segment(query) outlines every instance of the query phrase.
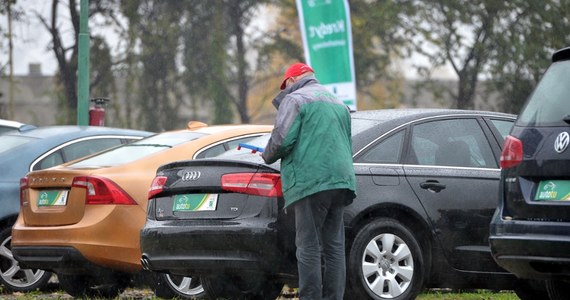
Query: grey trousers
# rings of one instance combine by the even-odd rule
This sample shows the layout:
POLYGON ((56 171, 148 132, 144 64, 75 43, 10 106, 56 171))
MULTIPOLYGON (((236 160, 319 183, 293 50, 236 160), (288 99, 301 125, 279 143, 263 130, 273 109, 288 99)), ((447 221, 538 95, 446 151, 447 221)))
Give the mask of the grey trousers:
POLYGON ((302 199, 293 204, 295 212, 296 232, 296 253, 299 277, 299 296, 301 300, 342 299, 344 295, 346 275, 345 252, 345 238, 343 216, 346 194, 345 190, 330 190, 317 193, 302 199))

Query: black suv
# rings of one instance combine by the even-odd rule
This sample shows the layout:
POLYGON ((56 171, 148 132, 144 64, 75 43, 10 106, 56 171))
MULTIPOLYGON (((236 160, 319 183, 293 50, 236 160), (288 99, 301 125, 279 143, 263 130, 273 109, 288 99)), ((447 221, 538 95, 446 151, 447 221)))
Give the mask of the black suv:
POLYGON ((499 204, 490 226, 490 244, 493 256, 499 265, 521 278, 547 280, 547 287, 550 299, 566 299, 570 293, 570 237, 570 152, 568 148, 570 141, 570 47, 554 52, 551 65, 528 100, 503 147, 500 164, 502 169, 501 174, 499 204))

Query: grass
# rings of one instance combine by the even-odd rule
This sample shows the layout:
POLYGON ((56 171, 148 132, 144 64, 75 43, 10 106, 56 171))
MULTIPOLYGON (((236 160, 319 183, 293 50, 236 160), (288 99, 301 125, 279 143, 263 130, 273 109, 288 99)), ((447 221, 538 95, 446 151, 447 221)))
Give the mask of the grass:
POLYGON ((519 299, 514 292, 510 291, 500 291, 478 290, 466 292, 455 292, 443 290, 430 290, 419 295, 416 300, 479 300, 517 300, 519 299))
MULTIPOLYGON (((435 289, 421 293, 415 300, 515 300, 519 299, 516 294, 510 291, 500 291, 478 290, 460 292, 445 290, 439 290, 435 289)), ((7 293, 0 288, 0 299, 13 300, 30 300, 34 299, 51 300, 67 300, 73 298, 61 290, 57 289, 42 292, 38 291, 23 293, 7 293)), ((151 291, 147 289, 138 288, 134 289, 130 288, 119 297, 114 298, 117 300, 159 300, 160 298, 155 297, 151 291)), ((281 297, 277 299, 288 300, 297 300, 298 298, 281 297)))

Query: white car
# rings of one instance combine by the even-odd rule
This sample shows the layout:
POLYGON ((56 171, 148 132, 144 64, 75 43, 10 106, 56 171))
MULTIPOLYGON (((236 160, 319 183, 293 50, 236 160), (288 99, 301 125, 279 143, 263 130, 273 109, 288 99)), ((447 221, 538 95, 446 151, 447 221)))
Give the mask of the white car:
POLYGON ((6 132, 14 130, 20 130, 32 128, 35 128, 35 126, 14 121, 2 119, 0 119, 0 134, 4 134, 6 132))

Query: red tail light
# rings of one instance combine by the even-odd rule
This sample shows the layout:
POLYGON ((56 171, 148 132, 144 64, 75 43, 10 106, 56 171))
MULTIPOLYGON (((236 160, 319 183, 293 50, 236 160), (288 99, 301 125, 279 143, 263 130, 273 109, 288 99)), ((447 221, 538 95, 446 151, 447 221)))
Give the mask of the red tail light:
POLYGON ((135 205, 137 204, 126 192, 113 182, 106 178, 90 176, 78 176, 73 179, 72 188, 85 188, 87 193, 86 198, 86 204, 90 205, 101 204, 130 205, 135 205))
POLYGON ((523 156, 523 149, 522 142, 518 139, 514 137, 509 135, 505 140, 504 144, 500 158, 500 167, 504 169, 514 167, 518 165, 522 162, 523 156))
POLYGON ((163 191, 164 186, 167 180, 167 177, 163 176, 156 176, 153 180, 150 188, 148 192, 148 197, 146 197, 150 200, 156 195, 163 191))
POLYGON ((23 206, 24 200, 24 191, 29 188, 28 183, 28 178, 26 177, 22 177, 20 180, 20 206, 23 206))
POLYGON ((233 174, 226 174, 222 176, 221 181, 222 188, 223 190, 254 195, 273 197, 282 197, 282 190, 280 174, 268 173, 237 173, 233 174))

